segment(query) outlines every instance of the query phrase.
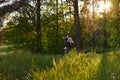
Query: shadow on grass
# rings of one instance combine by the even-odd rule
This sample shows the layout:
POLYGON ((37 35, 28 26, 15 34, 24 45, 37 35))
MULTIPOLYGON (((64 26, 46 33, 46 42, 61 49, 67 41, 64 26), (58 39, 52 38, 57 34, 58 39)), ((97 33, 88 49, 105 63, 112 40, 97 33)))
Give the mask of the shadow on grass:
POLYGON ((101 64, 98 75, 98 80, 120 80, 120 75, 119 77, 120 73, 120 61, 119 63, 120 59, 120 55, 116 55, 120 53, 119 52, 110 52, 102 55, 101 64))

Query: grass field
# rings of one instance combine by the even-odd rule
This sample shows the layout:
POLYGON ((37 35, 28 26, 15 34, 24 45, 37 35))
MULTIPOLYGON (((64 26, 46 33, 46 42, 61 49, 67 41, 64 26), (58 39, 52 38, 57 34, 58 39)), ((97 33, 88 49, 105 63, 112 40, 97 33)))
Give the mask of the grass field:
POLYGON ((0 55, 0 80, 120 80, 120 50, 108 52, 103 54, 98 54, 94 52, 84 53, 76 53, 75 50, 73 50, 67 54, 63 55, 48 55, 50 54, 42 55, 38 55, 32 54, 29 52, 21 52, 11 53, 7 52, 6 50, 2 48, 1 51, 6 51, 6 53, 8 53, 4 55, 0 55))

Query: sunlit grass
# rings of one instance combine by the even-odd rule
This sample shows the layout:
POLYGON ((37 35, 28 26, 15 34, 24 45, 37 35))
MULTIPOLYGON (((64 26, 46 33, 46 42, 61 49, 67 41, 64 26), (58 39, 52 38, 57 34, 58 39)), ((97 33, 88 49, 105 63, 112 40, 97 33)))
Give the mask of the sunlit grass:
POLYGON ((120 80, 119 73, 120 75, 120 51, 109 52, 107 53, 101 54, 97 54, 94 52, 90 52, 86 54, 81 52, 79 54, 74 50, 64 55, 38 55, 32 54, 29 52, 19 52, 11 54, 1 55, 0 56, 0 80, 120 80))
POLYGON ((3 53, 8 52, 14 50, 14 47, 11 45, 0 45, 0 52, 5 52, 3 53))
POLYGON ((119 80, 120 78, 119 76, 120 72, 120 61, 119 63, 120 59, 120 54, 119 54, 120 52, 111 52, 103 54, 90 53, 86 54, 82 53, 78 54, 77 53, 73 51, 74 52, 72 52, 65 56, 61 59, 60 59, 58 64, 55 60, 54 58, 53 61, 54 67, 50 70, 49 71, 47 70, 42 71, 42 72, 38 70, 39 71, 34 72, 27 77, 27 79, 32 80, 119 80))

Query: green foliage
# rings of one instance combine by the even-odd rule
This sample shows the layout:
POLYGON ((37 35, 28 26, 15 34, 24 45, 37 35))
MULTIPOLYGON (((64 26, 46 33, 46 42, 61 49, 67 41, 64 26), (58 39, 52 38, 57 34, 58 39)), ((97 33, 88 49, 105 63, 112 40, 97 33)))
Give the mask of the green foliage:
MULTIPOLYGON (((72 50, 72 51, 62 57, 60 56, 62 55, 40 55, 30 54, 30 52, 22 51, 18 51, 15 53, 8 52, 8 53, 4 55, 0 55, 0 79, 3 80, 16 80, 16 79, 20 80, 24 79, 25 80, 54 80, 52 79, 59 80, 81 80, 109 80, 115 78, 113 79, 118 80, 120 79, 119 75, 120 71, 120 54, 120 50, 114 51, 109 52, 105 54, 97 54, 94 52, 90 52, 86 54, 81 52, 81 53, 78 54, 75 50, 72 50)), ((0 48, 4 48, 5 47, 0 47, 0 48)))
POLYGON ((17 55, 16 53, 12 54, 11 53, 9 54, 4 55, 0 55, 0 66, 1 64, 0 69, 0 80, 16 80, 16 79, 20 80, 24 79, 25 75, 26 77, 28 73, 32 71, 37 71, 38 69, 42 71, 42 70, 47 69, 51 67, 52 67, 52 61, 53 57, 57 58, 58 60, 60 56, 58 54, 57 56, 51 55, 33 55, 28 52, 24 52, 20 53, 22 52, 17 52, 17 55))
MULTIPOLYGON (((106 24, 104 21, 104 17, 100 17, 96 16, 94 23, 94 24, 90 23, 93 22, 88 18, 90 17, 89 13, 85 13, 81 15, 81 32, 82 42, 83 50, 87 52, 88 51, 94 51, 98 52, 103 53, 103 50, 107 51, 108 50, 103 47, 104 38, 103 31, 103 27, 107 27, 106 28, 107 35, 106 40, 107 41, 109 50, 113 51, 114 52, 109 52, 105 54, 97 54, 93 52, 90 52, 86 54, 82 53, 82 52, 78 54, 75 50, 71 51, 70 53, 66 54, 61 58, 61 55, 52 55, 60 53, 63 54, 62 49, 64 46, 64 42, 61 37, 68 35, 72 36, 73 39, 76 45, 76 41, 74 39, 74 25, 73 27, 74 22, 73 18, 71 14, 67 13, 67 11, 71 10, 71 13, 73 13, 72 10, 73 10, 68 3, 59 4, 58 14, 56 14, 56 7, 55 0, 52 3, 52 0, 49 4, 48 2, 41 6, 41 15, 40 22, 42 34, 42 45, 43 53, 44 55, 37 55, 31 54, 31 52, 37 54, 37 53, 33 52, 36 51, 37 44, 37 40, 36 35, 37 37, 36 28, 36 12, 35 7, 27 7, 26 11, 19 14, 21 15, 7 25, 2 31, 0 31, 3 35, 2 36, 6 44, 10 44, 9 45, 7 49, 6 46, 0 46, 0 80, 23 80, 21 79, 30 80, 119 80, 120 78, 119 74, 120 72, 120 50, 117 50, 118 49, 120 48, 120 25, 119 4, 119 0, 109 0, 112 2, 112 6, 111 10, 107 13, 106 18, 106 24), (94 35, 93 34, 95 30, 99 30, 101 32, 90 42, 89 42, 94 35), (2 52, 9 53, 7 54, 1 55, 2 52), (29 50, 30 52, 25 52, 26 49, 29 50), (23 52, 21 52, 21 49, 25 49, 23 52), (16 52, 15 48, 16 49, 20 49, 16 52), (87 20, 83 21, 85 17, 87 20), (56 43, 56 39, 57 37, 58 41, 56 43), (45 55, 45 52, 46 53, 50 55, 45 55), (103 26, 104 22, 106 26, 103 26), (58 22, 58 27, 57 24, 57 20, 58 22), (57 32, 58 30, 58 34, 57 36, 57 32)), ((0 37, 1 39, 1 34, 0 37)))
POLYGON ((33 25, 30 25, 24 17, 19 17, 19 23, 10 22, 8 25, 9 26, 6 26, 4 30, 2 31, 4 31, 4 35, 2 36, 4 36, 6 41, 4 41, 8 44, 10 44, 14 45, 15 48, 18 49, 22 47, 23 48, 30 48, 30 46, 34 48, 35 47, 31 46, 35 44, 32 44, 34 37, 35 39, 34 27, 31 26, 33 25))
POLYGON ((103 54, 101 62, 101 66, 99 70, 101 71, 99 71, 98 80, 119 80, 120 78, 119 74, 120 72, 120 61, 119 63, 120 57, 120 53, 119 55, 120 51, 116 52, 110 52, 106 54, 103 54))
MULTIPOLYGON (((56 44, 56 18, 57 20, 56 14, 48 12, 45 12, 44 16, 42 17, 44 18, 41 18, 42 34, 42 43, 43 51, 47 53, 48 52, 55 53, 56 50, 59 50, 56 52, 61 53, 62 53, 62 49, 64 46, 64 42, 62 38, 64 36, 68 34, 69 31, 69 35, 73 35, 73 28, 72 30, 73 26, 72 27, 73 23, 73 20, 68 21, 64 22, 62 22, 61 17, 62 19, 61 11, 59 15, 58 13, 58 19, 60 20, 59 25, 58 34, 57 39, 58 37, 58 41, 56 44), (51 14, 48 14, 49 13, 51 14), (59 49, 56 49, 57 48, 59 49)), ((6 34, 3 35, 5 38, 7 42, 7 44, 13 44, 15 48, 21 48, 28 49, 32 51, 35 51, 37 45, 38 45, 36 41, 36 31, 35 26, 27 16, 28 15, 20 15, 22 16, 18 17, 18 21, 16 22, 10 22, 6 27, 4 30, 4 33, 6 34)))
POLYGON ((25 77, 29 80, 109 80, 115 78, 113 79, 118 80, 120 79, 119 74, 120 70, 119 63, 120 65, 119 58, 119 52, 110 52, 104 55, 103 53, 103 55, 94 53, 82 54, 84 53, 77 54, 76 52, 72 51, 72 52, 66 55, 61 59, 60 58, 59 63, 56 62, 54 58, 53 59, 53 63, 54 67, 53 68, 49 70, 45 70, 41 72, 41 71, 37 70, 39 71, 34 72, 30 75, 27 77, 25 77), (116 64, 114 65, 112 67, 112 64, 116 64))
MULTIPOLYGON (((69 7, 69 3, 63 1, 63 2, 58 4, 58 14, 56 14, 56 5, 55 0, 54 1, 48 2, 41 6, 41 15, 40 22, 42 34, 42 46, 41 46, 44 53, 54 54, 58 53, 62 53, 62 50, 64 46, 64 42, 62 39, 62 37, 68 34, 68 35, 72 36, 73 39, 75 43, 73 44, 76 45, 76 42, 74 34, 74 21, 72 16, 73 10, 72 12, 73 9, 70 5, 69 7), (58 22, 58 29, 57 26, 57 20, 58 22), (71 13, 68 11, 71 10, 71 13), (55 40, 59 39, 58 40, 58 41, 55 40), (58 35, 57 33, 58 31, 58 35)), ((3 31, 4 33, 3 37, 6 39, 4 40, 6 43, 14 45, 14 48, 21 49, 19 48, 31 50, 33 52, 35 52, 38 44, 37 45, 37 40, 36 35, 37 37, 36 28, 36 12, 35 8, 37 7, 28 7, 22 10, 23 12, 19 14, 21 15, 14 20, 12 20, 16 22, 13 22, 9 23, 3 31)), ((95 16, 94 23, 93 25, 92 20, 92 14, 86 13, 81 13, 81 19, 80 21, 82 42, 83 43, 79 44, 83 46, 83 50, 88 51, 95 50, 98 52, 103 52, 102 50, 104 49, 103 45, 104 39, 103 31, 104 17, 95 16), (94 34, 97 30, 101 32, 100 33, 96 35, 96 37, 91 41, 90 41, 94 34), (88 15, 88 18, 84 16, 88 15)), ((111 2, 112 7, 111 7, 110 11, 107 12, 106 19, 107 20, 105 24, 106 24, 106 28, 107 34, 106 40, 108 44, 108 49, 105 49, 105 51, 110 50, 116 49, 120 47, 120 34, 119 36, 120 31, 119 26, 120 28, 119 21, 120 23, 119 13, 119 1, 117 0, 110 0, 111 2)), ((100 14, 101 16, 103 15, 101 14, 100 14)), ((88 5, 87 3, 86 6, 88 5)))

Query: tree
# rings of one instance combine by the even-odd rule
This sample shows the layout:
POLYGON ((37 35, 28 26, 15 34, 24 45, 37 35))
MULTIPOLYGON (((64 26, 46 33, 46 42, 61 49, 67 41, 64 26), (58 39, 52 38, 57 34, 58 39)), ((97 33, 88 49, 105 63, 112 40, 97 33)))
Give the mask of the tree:
POLYGON ((9 0, 1 0, 0 3, 0 4, 3 3, 7 2, 9 0))
MULTIPOLYGON (((28 2, 27 0, 22 0, 18 1, 15 1, 10 4, 5 5, 0 7, 0 17, 6 15, 4 14, 10 13, 14 11, 18 11, 16 10, 21 9, 19 8, 25 6, 29 3, 28 2)), ((6 2, 7 2, 7 1, 6 0, 6 2)))
POLYGON ((37 9, 36 13, 37 21, 36 26, 37 38, 37 52, 41 52, 42 48, 42 40, 41 42, 42 36, 41 27, 41 23, 40 19, 41 15, 40 14, 41 10, 40 6, 41 8, 41 1, 39 0, 37 0, 36 6, 37 4, 37 8, 36 11, 37 9))
MULTIPOLYGON (((104 18, 103 29, 104 40, 103 41, 103 47, 106 49, 108 47, 107 38, 106 25, 107 21, 106 16, 106 7, 104 6, 104 13, 103 14, 104 18)), ((106 4, 106 0, 104 0, 104 5, 107 5, 106 4)))
POLYGON ((74 27, 76 40, 76 49, 79 53, 80 52, 82 48, 82 44, 81 35, 82 34, 80 24, 79 12, 78 5, 78 0, 74 0, 73 2, 74 10, 74 27))
MULTIPOLYGON (((37 44, 36 49, 37 52, 41 52, 42 48, 41 35, 41 25, 40 21, 41 13, 40 15, 41 11, 40 13, 41 9, 41 7, 40 9, 42 1, 40 0, 36 0, 35 3, 36 1, 36 5, 35 9, 37 9, 33 11, 37 11, 36 12, 35 16, 36 14, 35 18, 36 17, 36 22, 35 19, 32 21, 37 23, 34 24, 35 27, 36 25, 36 34, 37 34, 36 38, 37 42, 36 40, 37 44)), ((19 0, 21 1, 16 1, 9 5, 9 4, 2 7, 0 7, 0 12, 1 10, 0 15, 0 16, 4 16, 5 14, 10 13, 19 9, 21 8, 19 7, 27 6, 31 6, 29 5, 27 0, 19 0)), ((3 2, 3 1, 2 0, 2 2, 3 2)), ((30 17, 30 16, 29 15, 29 17, 30 17)))
MULTIPOLYGON (((14 1, 14 2, 10 4, 6 4, 6 5, 0 7, 0 28, 2 25, 2 23, 5 15, 10 13, 14 11, 18 11, 21 7, 25 6, 29 3, 28 2, 27 0, 21 0, 19 1, 14 1)), ((2 0, 1 2, 0 0, 0 6, 2 3, 9 2, 9 0, 2 0)))
POLYGON ((55 44, 56 42, 55 47, 56 45, 55 53, 57 53, 58 49, 58 34, 59 28, 58 15, 58 0, 56 0, 56 30, 55 28, 56 34, 56 35, 55 39, 56 37, 55 44))
POLYGON ((120 47, 120 34, 119 36, 120 32, 120 13, 119 15, 120 11, 120 1, 118 0, 110 0, 112 7, 111 5, 111 9, 108 13, 106 17, 107 17, 107 22, 108 26, 107 30, 109 34, 107 35, 109 35, 108 40, 109 47, 113 49, 116 49, 120 47))
MULTIPOLYGON (((80 24, 79 10, 78 4, 78 0, 66 0, 67 2, 72 3, 74 10, 74 30, 76 41, 76 49, 79 53, 81 51, 82 47, 82 39, 81 38, 82 32, 80 24)), ((69 8, 70 12, 71 10, 69 6, 69 8)), ((69 4, 70 7, 72 5, 69 4)), ((70 17, 71 19, 71 16, 70 17)))

